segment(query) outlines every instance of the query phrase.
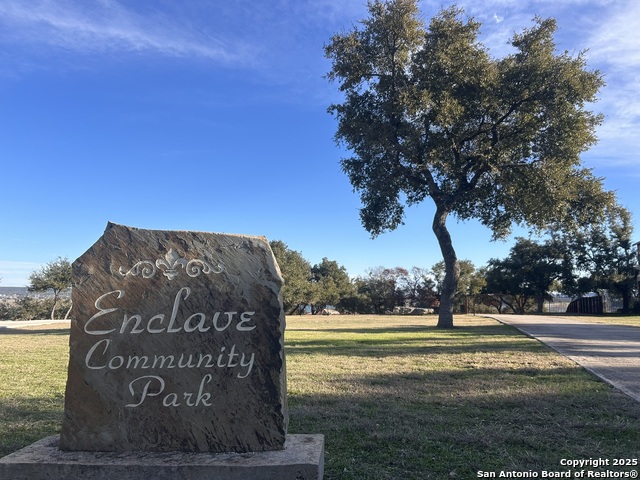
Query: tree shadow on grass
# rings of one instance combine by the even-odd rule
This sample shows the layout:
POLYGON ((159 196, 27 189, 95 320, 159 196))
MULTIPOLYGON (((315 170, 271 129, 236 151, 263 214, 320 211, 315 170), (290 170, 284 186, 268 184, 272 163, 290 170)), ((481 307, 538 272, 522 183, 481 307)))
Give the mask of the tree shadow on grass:
POLYGON ((296 394, 295 380, 289 400, 292 432, 323 433, 326 438, 326 479, 368 479, 398 478, 407 479, 476 478, 476 471, 526 470, 558 470, 561 458, 637 458, 640 439, 640 410, 635 402, 586 374, 582 375, 575 368, 561 367, 552 369, 496 368, 488 367, 469 372, 442 369, 426 372, 370 374, 359 371, 341 378, 322 380, 329 383, 323 393, 296 394))
POLYGON ((51 335, 60 336, 69 335, 69 328, 42 328, 38 329, 32 328, 16 328, 0 327, 0 335, 51 335))
POLYGON ((286 331, 293 332, 351 333, 369 334, 367 333, 385 333, 430 332, 451 335, 471 335, 488 334, 486 335, 512 334, 517 330, 513 327, 496 322, 495 324, 485 325, 457 326, 452 329, 443 329, 433 325, 412 324, 380 327, 351 327, 333 328, 327 327, 313 328, 287 327, 286 331))
MULTIPOLYGON (((485 352, 500 351, 506 354, 518 352, 528 352, 532 354, 539 354, 545 352, 553 352, 551 348, 541 343, 529 340, 510 340, 490 342, 475 342, 471 345, 465 343, 455 344, 441 344, 431 339, 403 339, 395 340, 357 339, 355 340, 332 340, 328 342, 320 340, 294 341, 286 342, 285 348, 287 355, 294 354, 320 354, 334 356, 375 357, 398 356, 452 354, 479 353, 485 352)), ((629 358, 636 358, 638 353, 627 351, 628 347, 619 345, 607 347, 607 351, 597 355, 602 357, 629 358)), ((583 348, 590 346, 581 344, 580 348, 571 349, 571 353, 580 354, 583 348)))
MULTIPOLYGON (((326 333, 358 333, 362 334, 373 333, 393 333, 416 332, 433 332, 442 331, 433 326, 421 325, 401 325, 403 326, 381 327, 359 328, 297 328, 287 327, 286 331, 295 332, 321 332, 326 333)), ((476 327, 480 329, 484 327, 476 327)), ((456 330, 448 330, 452 332, 456 330)))
POLYGON ((289 336, 285 335, 285 348, 289 353, 362 356, 379 356, 449 354, 457 354, 490 351, 539 353, 547 348, 520 333, 515 328, 499 325, 493 326, 483 326, 461 327, 457 330, 443 331, 434 327, 411 326, 372 328, 305 329, 296 329, 288 330, 289 336), (318 338, 306 338, 300 335, 307 332, 318 332, 318 338), (334 337, 326 337, 331 333, 341 334, 334 337), (490 339, 481 342, 474 340, 477 338, 490 339))
POLYGON ((558 470, 561 458, 637 458, 640 441, 640 408, 637 403, 577 366, 562 360, 549 357, 539 363, 542 354, 556 355, 551 349, 507 326, 471 326, 449 331, 412 325, 399 327, 317 329, 317 335, 304 335, 305 329, 294 330, 285 343, 289 360, 289 401, 292 432, 322 433, 326 436, 325 479, 410 479, 477 478, 477 471, 527 471, 558 470), (344 357, 329 370, 323 367, 323 355, 344 357), (304 365, 304 376, 295 370, 297 361, 304 365))
POLYGON ((36 441, 59 432, 62 420, 64 401, 61 395, 48 397, 17 397, 0 399, 0 457, 7 455, 36 441))

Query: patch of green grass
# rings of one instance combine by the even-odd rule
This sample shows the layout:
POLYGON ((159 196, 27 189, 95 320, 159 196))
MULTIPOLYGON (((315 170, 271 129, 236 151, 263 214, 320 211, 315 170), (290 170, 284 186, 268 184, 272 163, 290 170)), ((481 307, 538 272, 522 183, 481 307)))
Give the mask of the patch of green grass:
POLYGON ((47 436, 59 432, 61 424, 68 357, 68 328, 48 327, 32 327, 0 334, 0 457, 47 436))
POLYGON ((286 336, 291 432, 322 433, 326 436, 326 479, 409 479, 476 478, 476 471, 527 470, 559 470, 561 458, 620 457, 637 458, 640 452, 640 406, 541 344, 489 319, 469 316, 456 318, 457 328, 451 331, 437 330, 434 317, 333 316, 328 318, 289 317, 286 336))
MULTIPOLYGON (((286 344, 291 433, 321 433, 325 435, 325 479, 476 479, 476 471, 524 470, 561 470, 560 459, 637 458, 640 454, 640 405, 537 342, 489 318, 467 316, 455 317, 456 329, 446 331, 435 328, 436 317, 382 316, 287 317, 286 344)), ((40 329, 38 334, 0 334, 0 455, 5 455, 40 438, 58 432, 62 416, 64 383, 66 376, 68 331, 40 329)))

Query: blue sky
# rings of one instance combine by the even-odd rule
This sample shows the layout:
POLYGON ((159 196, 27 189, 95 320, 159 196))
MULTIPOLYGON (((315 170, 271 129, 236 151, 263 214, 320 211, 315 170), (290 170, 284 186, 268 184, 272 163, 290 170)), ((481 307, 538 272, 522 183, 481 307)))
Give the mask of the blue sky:
MULTIPOLYGON (((338 164, 345 152, 334 144, 335 121, 326 111, 328 104, 341 100, 336 88, 322 77, 330 70, 322 48, 334 33, 347 30, 367 14, 364 2, 357 0, 253 0, 176 2, 171 0, 1 0, 0 13, 0 286, 25 286, 30 272, 59 256, 76 259, 100 237, 108 221, 144 228, 242 233, 282 240, 314 264, 327 257, 345 266, 353 277, 375 266, 431 267, 441 257, 430 227, 433 208, 429 201, 408 210, 404 227, 371 240, 358 218, 359 201, 338 164)), ((529 26, 534 15, 558 19, 557 48, 575 53, 588 48, 589 67, 603 71, 607 84, 594 108, 606 115, 598 146, 584 155, 584 163, 605 179, 606 188, 617 191, 620 202, 634 213, 636 235, 640 241, 640 162, 636 156, 640 148, 640 2, 633 0, 470 0, 456 3, 482 23, 482 39, 495 57, 509 53, 507 42, 513 33, 529 26)), ((489 231, 475 222, 459 223, 449 220, 458 256, 482 266, 489 258, 507 256, 511 242, 491 243, 489 231)), ((445 2, 421 1, 423 19, 430 19, 445 2)))

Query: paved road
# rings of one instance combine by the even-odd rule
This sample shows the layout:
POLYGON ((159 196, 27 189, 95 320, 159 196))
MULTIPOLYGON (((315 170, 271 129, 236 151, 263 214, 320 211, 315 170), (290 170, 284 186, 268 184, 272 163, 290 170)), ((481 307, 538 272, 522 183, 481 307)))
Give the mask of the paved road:
POLYGON ((561 354, 566 356, 639 402, 640 402, 640 327, 600 324, 558 317, 517 315, 487 315, 504 323, 515 327, 524 333, 541 341, 561 354))
POLYGON ((28 321, 0 321, 0 334, 7 329, 20 329, 25 327, 29 327, 61 323, 69 323, 69 320, 32 320, 28 321))

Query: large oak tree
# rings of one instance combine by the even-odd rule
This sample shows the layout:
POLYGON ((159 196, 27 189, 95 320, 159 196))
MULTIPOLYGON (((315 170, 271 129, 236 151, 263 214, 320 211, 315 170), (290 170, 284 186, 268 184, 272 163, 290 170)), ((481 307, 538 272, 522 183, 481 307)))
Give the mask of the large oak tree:
POLYGON ((438 326, 445 328, 453 327, 453 300, 459 275, 459 266, 446 221, 451 214, 463 220, 475 218, 491 229, 495 238, 507 237, 513 223, 544 229, 570 215, 574 218, 611 199, 602 189, 601 181, 581 165, 580 154, 595 143, 594 129, 603 119, 587 109, 604 83, 599 72, 587 70, 584 54, 556 53, 553 36, 557 25, 553 19, 535 19, 531 27, 512 37, 513 53, 494 59, 478 39, 480 25, 457 8, 442 9, 427 26, 421 21, 416 0, 369 1, 369 16, 349 32, 335 35, 324 50, 333 65, 327 77, 338 84, 345 100, 328 108, 337 118, 336 140, 353 154, 340 162, 363 203, 360 214, 363 226, 374 236, 402 225, 405 206, 420 203, 429 196, 436 206, 432 227, 439 243, 446 269, 442 292, 438 326))

